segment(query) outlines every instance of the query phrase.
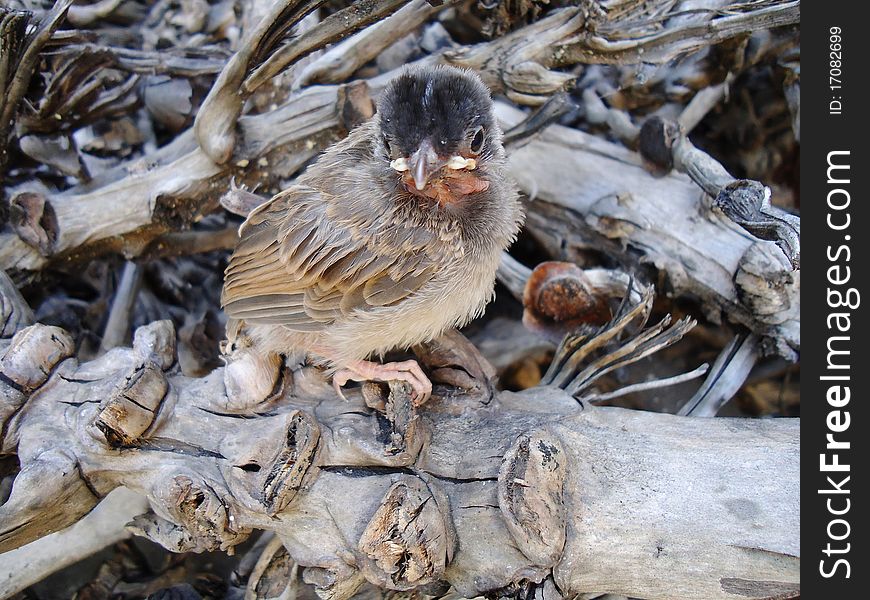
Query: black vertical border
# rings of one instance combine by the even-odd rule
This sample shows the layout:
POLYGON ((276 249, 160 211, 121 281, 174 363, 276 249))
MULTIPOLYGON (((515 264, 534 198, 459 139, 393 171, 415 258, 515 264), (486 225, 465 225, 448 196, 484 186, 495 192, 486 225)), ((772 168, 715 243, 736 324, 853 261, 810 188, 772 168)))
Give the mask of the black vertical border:
MULTIPOLYGON (((867 144, 870 131, 870 98, 867 94, 866 79, 870 73, 870 33, 862 15, 867 4, 861 2, 809 0, 801 5, 801 172, 802 258, 801 445, 801 578, 802 598, 809 600, 836 598, 842 600, 867 597, 869 567, 865 547, 870 541, 866 528, 868 473, 866 468, 868 449, 867 380, 870 376, 870 339, 866 325, 870 291, 864 283, 870 264, 870 217, 867 210, 869 169, 867 144), (837 439, 851 442, 851 449, 839 452, 839 462, 850 464, 848 494, 833 495, 818 492, 831 487, 826 478, 829 474, 839 483, 843 474, 821 472, 820 454, 825 453, 828 413, 835 409, 828 404, 826 394, 831 382, 819 380, 826 373, 828 336, 844 334, 828 330, 828 315, 845 310, 850 312, 851 322, 849 363, 851 401, 839 410, 849 411, 850 427, 844 432, 835 434, 837 439), (851 178, 849 183, 851 227, 836 232, 827 225, 829 191, 840 186, 827 183, 828 152, 848 149, 851 178), (842 29, 842 90, 831 90, 829 77, 831 64, 830 33, 832 26, 842 29), (844 290, 854 286, 861 294, 861 304, 856 310, 831 308, 827 300, 828 288, 844 290), (851 281, 841 286, 830 285, 827 270, 834 264, 851 266, 851 281), (849 522, 849 536, 841 541, 829 540, 828 524, 838 517, 849 522), (846 558, 851 569, 846 579, 842 563, 831 578, 824 578, 820 572, 822 559, 829 573, 837 558, 846 558), (827 256, 845 243, 851 249, 851 260, 830 261, 827 256), (839 517, 829 514, 826 502, 831 497, 834 509, 842 509, 847 496, 851 502, 849 512, 839 517), (828 542, 834 549, 850 544, 848 553, 825 555, 828 542), (830 100, 842 101, 842 114, 830 114, 830 100)), ((841 522, 832 527, 833 534, 840 537, 846 530, 841 522)))

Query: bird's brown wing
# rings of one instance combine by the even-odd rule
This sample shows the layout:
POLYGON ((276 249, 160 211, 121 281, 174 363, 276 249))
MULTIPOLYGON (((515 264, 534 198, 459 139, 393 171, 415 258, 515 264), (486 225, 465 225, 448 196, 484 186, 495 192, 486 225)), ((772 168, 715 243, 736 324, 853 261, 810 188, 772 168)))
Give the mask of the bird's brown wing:
POLYGON ((335 208, 321 198, 317 190, 297 186, 278 195, 252 212, 240 230, 240 240, 226 270, 222 302, 228 316, 257 324, 279 324, 296 331, 318 331, 350 312, 398 303, 424 285, 437 271, 425 248, 434 240, 432 234, 422 228, 359 219, 354 222, 342 221, 329 215, 335 208))

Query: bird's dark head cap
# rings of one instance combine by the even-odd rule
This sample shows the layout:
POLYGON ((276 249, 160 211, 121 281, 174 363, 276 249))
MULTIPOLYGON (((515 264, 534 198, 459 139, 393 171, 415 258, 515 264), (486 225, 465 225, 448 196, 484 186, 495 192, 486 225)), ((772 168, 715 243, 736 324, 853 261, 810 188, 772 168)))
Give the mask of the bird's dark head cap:
POLYGON ((474 133, 477 127, 482 127, 488 132, 492 132, 494 123, 492 102, 488 89, 479 77, 471 71, 441 65, 437 66, 410 67, 392 80, 382 94, 378 106, 379 119, 388 151, 392 157, 408 156, 417 150, 424 140, 430 140, 438 155, 446 156, 459 153, 463 145, 470 142, 469 136, 474 133))

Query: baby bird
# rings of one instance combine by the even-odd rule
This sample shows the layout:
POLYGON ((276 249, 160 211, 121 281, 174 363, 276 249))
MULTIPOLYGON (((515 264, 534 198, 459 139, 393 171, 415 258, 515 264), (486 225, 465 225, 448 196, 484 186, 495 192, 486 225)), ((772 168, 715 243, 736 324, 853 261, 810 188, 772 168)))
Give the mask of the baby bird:
POLYGON ((261 401, 275 383, 280 356, 302 351, 334 371, 333 381, 338 393, 349 380, 403 380, 412 386, 415 403, 422 403, 431 395, 432 385, 416 360, 379 364, 386 352, 425 342, 480 315, 493 296, 495 275, 501 252, 513 241, 523 220, 517 192, 507 173, 505 156, 488 89, 475 73, 450 67, 409 67, 389 83, 379 99, 376 115, 329 149, 290 187, 255 209, 240 228, 240 240, 226 270, 221 302, 229 318, 228 341, 243 329, 251 347, 245 368, 260 374, 256 388, 229 363, 225 376, 229 396, 261 396, 261 401))

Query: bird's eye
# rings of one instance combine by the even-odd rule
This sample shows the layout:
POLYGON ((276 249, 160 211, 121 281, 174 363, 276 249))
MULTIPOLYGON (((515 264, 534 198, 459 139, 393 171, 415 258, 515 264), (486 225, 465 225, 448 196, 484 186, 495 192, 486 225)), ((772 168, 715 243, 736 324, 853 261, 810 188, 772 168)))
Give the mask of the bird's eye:
POLYGON ((470 151, 475 154, 477 154, 481 151, 484 140, 484 127, 478 127, 475 131, 469 146, 470 151))

